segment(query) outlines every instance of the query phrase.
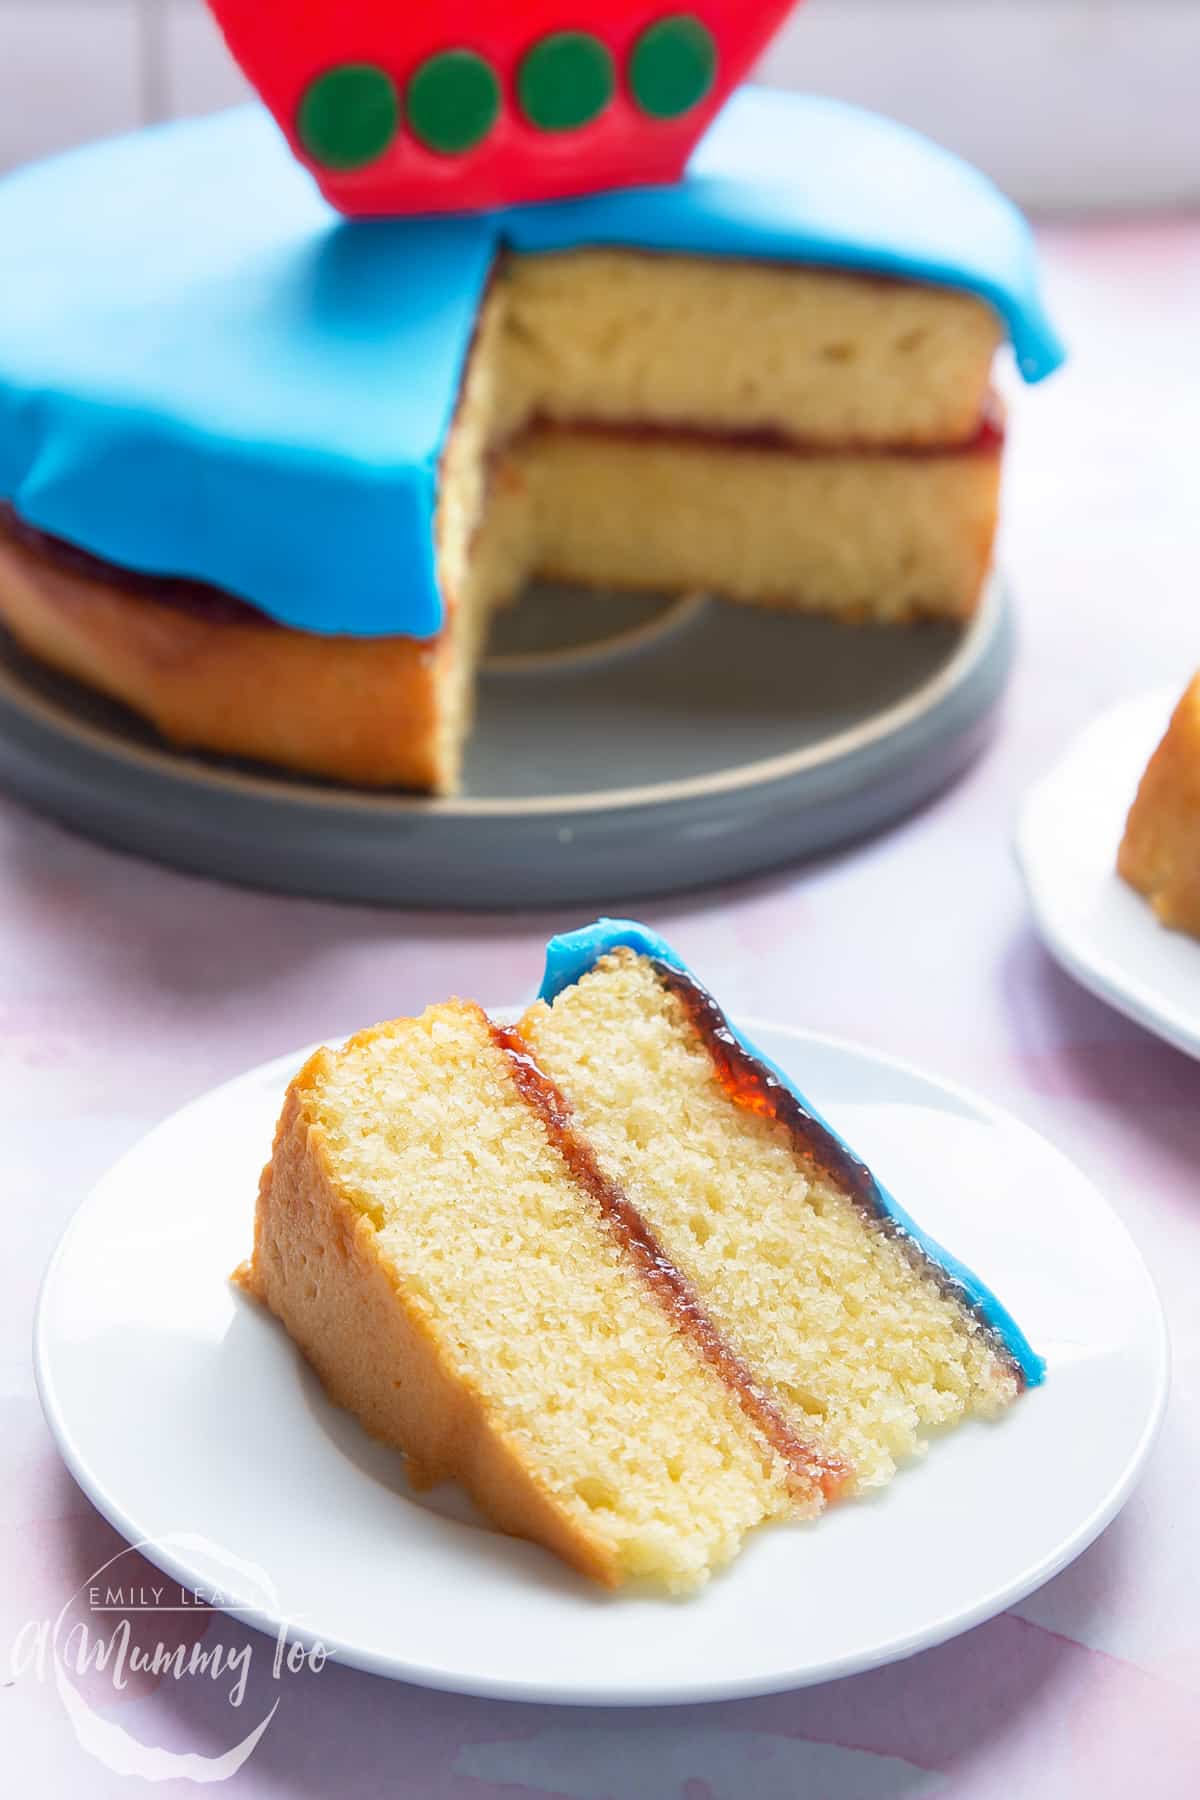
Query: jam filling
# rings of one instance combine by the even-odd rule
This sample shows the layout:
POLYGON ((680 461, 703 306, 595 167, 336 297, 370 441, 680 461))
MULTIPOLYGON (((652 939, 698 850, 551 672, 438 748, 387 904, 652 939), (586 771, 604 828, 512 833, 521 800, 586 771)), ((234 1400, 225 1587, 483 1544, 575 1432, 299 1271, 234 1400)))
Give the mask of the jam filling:
POLYGON ((822 1122, 810 1114, 796 1095, 737 1040, 724 1013, 712 996, 691 974, 655 958, 649 959, 661 984, 679 1003, 691 1027, 707 1049, 720 1085, 733 1103, 785 1127, 798 1154, 832 1180, 886 1234, 901 1243, 921 1271, 934 1279, 943 1293, 976 1317, 995 1353, 1013 1373, 1022 1392, 1026 1384, 1020 1365, 967 1291, 889 1214, 873 1174, 822 1122))
POLYGON ((1002 451, 1006 435, 999 399, 991 395, 973 436, 953 443, 883 443, 850 438, 826 441, 798 436, 774 427, 722 427, 684 422, 625 420, 554 419, 541 414, 515 435, 517 444, 526 434, 588 437, 646 443, 771 452, 803 459, 851 456, 857 458, 916 461, 964 456, 994 456, 1002 451))
MULTIPOLYGON (((723 429, 680 423, 535 419, 507 442, 493 445, 488 458, 494 463, 527 434, 588 436, 616 441, 656 442, 775 452, 800 458, 846 455, 912 459, 966 455, 995 455, 1004 443, 1004 424, 997 400, 989 400, 974 438, 952 445, 880 445, 855 442, 824 443, 798 438, 771 428, 723 429)), ((0 533, 74 578, 117 588, 122 594, 150 600, 203 622, 278 628, 277 622, 250 602, 212 584, 195 579, 133 570, 106 560, 23 521, 10 504, 0 500, 0 533)))
POLYGON ((618 1183, 602 1170, 593 1150, 576 1125, 570 1103, 537 1063, 517 1029, 489 1023, 493 1043, 506 1055, 511 1076, 523 1100, 542 1121, 548 1137, 578 1184, 596 1201, 602 1215, 652 1293, 736 1397, 744 1412, 791 1470, 798 1493, 807 1500, 816 1488, 826 1501, 834 1498, 846 1487, 852 1472, 846 1459, 798 1435, 709 1316, 690 1281, 671 1260, 646 1221, 618 1183))
POLYGON ((263 627, 275 627, 276 622, 258 608, 220 588, 193 579, 137 572, 101 559, 75 545, 44 532, 22 520, 10 505, 0 500, 0 533, 65 573, 83 581, 118 588, 122 595, 144 598, 197 619, 217 624, 253 624, 263 627))

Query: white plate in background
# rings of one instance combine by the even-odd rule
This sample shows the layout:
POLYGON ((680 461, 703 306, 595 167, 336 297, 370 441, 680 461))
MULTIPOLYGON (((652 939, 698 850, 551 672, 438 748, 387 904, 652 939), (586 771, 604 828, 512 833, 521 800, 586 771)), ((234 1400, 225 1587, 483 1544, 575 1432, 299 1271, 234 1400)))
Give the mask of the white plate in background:
POLYGON ((1161 926, 1147 901, 1116 874, 1116 858, 1127 815, 1140 779, 1179 698, 1178 690, 1161 690, 1123 702, 1090 725, 1028 796, 1020 818, 1015 845, 1038 930, 1051 954, 1079 982, 1104 1001, 1190 1055, 1200 1058, 1200 941, 1161 926))

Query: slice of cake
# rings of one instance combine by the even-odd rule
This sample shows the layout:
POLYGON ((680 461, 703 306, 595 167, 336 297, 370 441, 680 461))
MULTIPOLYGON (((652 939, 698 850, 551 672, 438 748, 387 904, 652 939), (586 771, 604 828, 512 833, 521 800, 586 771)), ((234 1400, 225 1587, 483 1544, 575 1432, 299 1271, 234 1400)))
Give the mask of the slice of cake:
POLYGON ((1129 814, 1116 865, 1121 876, 1149 900, 1162 925, 1200 936, 1200 670, 1179 701, 1165 735, 1150 759, 1129 814))
POLYGON ((604 922, 551 944, 544 997, 515 1028, 496 1025, 475 1005, 453 1001, 318 1052, 291 1084, 260 1190, 252 1258, 240 1279, 279 1316, 337 1401, 406 1455, 416 1486, 454 1477, 502 1530, 538 1541, 606 1585, 641 1576, 675 1591, 695 1587, 736 1552, 748 1531, 767 1520, 813 1517, 838 1496, 881 1484, 939 1428, 1000 1413, 1044 1371, 1015 1324, 977 1280, 926 1240, 781 1075, 738 1040, 714 1001, 659 939, 632 923, 604 922))

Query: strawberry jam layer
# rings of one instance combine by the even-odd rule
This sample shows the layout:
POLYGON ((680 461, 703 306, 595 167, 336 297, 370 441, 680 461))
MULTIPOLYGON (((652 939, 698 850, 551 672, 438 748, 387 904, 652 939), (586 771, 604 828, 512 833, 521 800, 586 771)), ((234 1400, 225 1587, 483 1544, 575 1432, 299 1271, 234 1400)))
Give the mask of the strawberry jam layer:
MULTIPOLYGON (((955 445, 872 445, 850 440, 834 443, 802 439, 770 429, 733 430, 669 422, 536 419, 507 443, 494 445, 488 454, 494 464, 526 437, 586 436, 622 444, 653 444, 730 451, 768 452, 800 459, 847 457, 868 460, 901 459, 915 461, 962 456, 999 456, 1004 444, 1003 415, 998 402, 990 403, 973 438, 955 445)), ((0 536, 5 536, 65 573, 83 581, 112 588, 125 595, 148 600, 206 623, 276 627, 276 621, 246 600, 204 582, 178 576, 136 571, 96 556, 74 544, 43 531, 21 519, 10 504, 0 501, 0 536)))
POLYGON ((85 582, 116 589, 122 594, 148 600, 203 621, 218 624, 249 625, 275 628, 275 621, 251 604, 211 585, 185 578, 139 572, 108 562, 62 539, 45 533, 23 521, 9 505, 0 501, 0 534, 63 572, 85 582))
POLYGON ((768 427, 718 427, 677 421, 554 419, 539 415, 526 430, 541 435, 575 435, 626 442, 702 447, 723 451, 744 450, 775 453, 802 459, 831 458, 927 460, 963 456, 995 457, 1002 453, 1005 440, 1004 416, 998 397, 991 397, 972 437, 953 443, 882 443, 853 438, 833 439, 807 438, 768 427))
POLYGON ((577 1127, 569 1101, 540 1067, 518 1030, 489 1023, 493 1041, 506 1057, 511 1076, 522 1098, 541 1121, 550 1140, 578 1185, 596 1202, 602 1216, 652 1294, 738 1400, 744 1412, 790 1469, 798 1498, 832 1500, 847 1487, 852 1471, 845 1458, 797 1434, 710 1317, 690 1281, 671 1259, 625 1191, 600 1166, 592 1148, 577 1127))

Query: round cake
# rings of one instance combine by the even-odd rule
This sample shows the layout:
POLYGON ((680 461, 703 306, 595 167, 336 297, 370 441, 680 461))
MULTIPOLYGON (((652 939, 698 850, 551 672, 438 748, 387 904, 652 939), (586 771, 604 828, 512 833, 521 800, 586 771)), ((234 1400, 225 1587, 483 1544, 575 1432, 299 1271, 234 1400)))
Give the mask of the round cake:
MULTIPOLYGON (((488 619, 536 576, 606 588, 713 592, 733 602, 812 610, 889 624, 972 614, 991 560, 1004 432, 991 366, 1006 337, 1027 380, 1049 374, 1062 355, 1040 300, 1030 233, 1017 211, 980 175, 909 130, 836 102, 741 88, 706 129, 679 179, 454 213, 440 188, 436 215, 346 220, 333 210, 263 106, 135 134, 18 173, 0 186, 0 618, 26 653, 128 705, 172 742, 361 785, 454 791, 488 619)), ((634 180, 634 166, 598 160, 604 180, 634 180)))

